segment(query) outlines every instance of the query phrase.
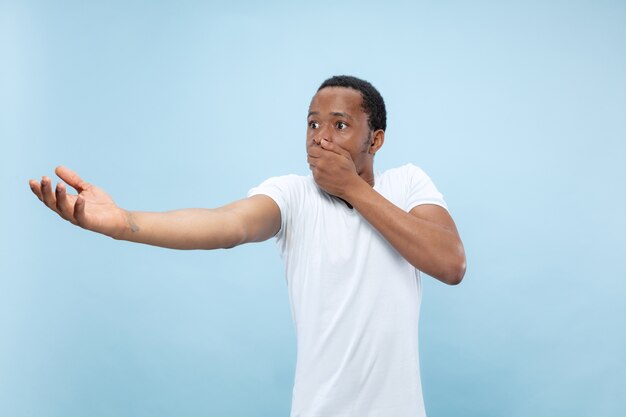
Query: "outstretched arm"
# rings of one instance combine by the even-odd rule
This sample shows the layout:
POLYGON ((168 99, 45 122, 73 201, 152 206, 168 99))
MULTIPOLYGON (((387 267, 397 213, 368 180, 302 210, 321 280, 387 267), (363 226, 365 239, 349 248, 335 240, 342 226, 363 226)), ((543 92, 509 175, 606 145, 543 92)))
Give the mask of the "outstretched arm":
POLYGON ((164 212, 126 212, 127 221, 122 230, 115 238, 125 240, 176 249, 207 249, 230 248, 244 243, 264 241, 275 235, 280 227, 280 211, 275 202, 267 196, 259 195, 234 202, 219 208, 211 209, 186 209, 164 212))
POLYGON ((159 213, 153 212, 128 211, 117 206, 109 195, 101 189, 82 180, 76 173, 65 167, 58 167, 55 171, 60 178, 77 191, 77 195, 68 194, 64 183, 58 183, 53 192, 52 182, 50 178, 44 176, 40 182, 30 179, 29 184, 34 194, 47 206, 66 220, 85 229, 104 234, 113 238, 175 249, 207 249, 230 248, 243 243, 262 241, 274 236, 280 228, 280 210, 271 198, 264 196, 255 196, 234 202, 216 209, 185 209, 159 213))

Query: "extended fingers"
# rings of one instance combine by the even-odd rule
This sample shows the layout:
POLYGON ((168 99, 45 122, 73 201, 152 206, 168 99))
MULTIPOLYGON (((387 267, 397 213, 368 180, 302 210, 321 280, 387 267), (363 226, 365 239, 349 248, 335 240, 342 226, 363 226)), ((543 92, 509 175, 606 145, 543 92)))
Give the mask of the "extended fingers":
POLYGON ((323 138, 320 144, 320 145, 322 149, 336 153, 345 157, 351 158, 350 153, 339 145, 334 142, 331 142, 323 138))
POLYGON ((74 208, 74 217, 77 225, 84 225, 85 213, 85 201, 83 197, 79 195, 76 198, 76 200, 74 208))
POLYGON ((328 148, 321 146, 315 146, 308 148, 307 152, 309 157, 315 159, 325 158, 332 157, 337 154, 342 155, 339 151, 344 150, 336 145, 334 148, 331 142, 327 142, 328 148))
POLYGON ((317 146, 313 146, 308 148, 307 153, 307 162, 309 165, 311 169, 316 166, 323 156, 325 152, 321 147, 317 146))
POLYGON ((49 177, 42 177, 40 188, 41 192, 42 200, 46 206, 55 211, 57 211, 56 206, 56 198, 52 190, 52 183, 49 177))
POLYGON ((29 181, 29 185, 32 191, 37 197, 41 201, 49 208, 57 213, 63 218, 75 224, 74 211, 73 205, 76 200, 76 196, 67 195, 66 190, 66 186, 62 183, 58 183, 54 191, 52 189, 52 182, 50 178, 46 176, 42 176, 41 182, 31 179, 29 181))
POLYGON ((43 198, 41 190, 40 183, 37 181, 33 179, 29 180, 29 185, 31 189, 32 192, 36 195, 39 200, 43 202, 43 198))
POLYGON ((73 223, 75 223, 73 216, 73 207, 68 198, 65 185, 62 183, 58 183, 55 190, 56 204, 56 208, 58 213, 65 219, 73 223))
POLYGON ((310 166, 316 166, 320 164, 324 164, 323 161, 327 160, 332 161, 332 159, 342 155, 338 152, 332 149, 326 149, 320 146, 308 148, 307 161, 310 166))
POLYGON ((308 156, 315 158, 319 158, 324 152, 324 150, 319 146, 312 146, 308 148, 307 151, 308 156))

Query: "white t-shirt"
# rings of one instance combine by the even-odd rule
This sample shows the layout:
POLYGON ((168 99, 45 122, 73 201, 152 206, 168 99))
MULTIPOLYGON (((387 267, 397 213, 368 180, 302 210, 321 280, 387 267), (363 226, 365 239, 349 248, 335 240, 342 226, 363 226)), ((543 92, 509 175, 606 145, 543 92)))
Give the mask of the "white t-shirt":
MULTIPOLYGON (((259 186, 250 190, 249 195, 263 194, 272 198, 281 210, 281 228, 275 238, 285 266, 289 297, 297 338, 297 361, 292 403, 291 417, 425 417, 422 395, 418 351, 418 325, 421 297, 420 273, 405 260, 357 211, 319 189, 311 176, 287 175, 268 179, 259 186)), ((375 175, 374 189, 397 206, 407 211, 420 204, 435 204, 446 208, 444 200, 428 176, 418 167, 408 164, 375 175)))

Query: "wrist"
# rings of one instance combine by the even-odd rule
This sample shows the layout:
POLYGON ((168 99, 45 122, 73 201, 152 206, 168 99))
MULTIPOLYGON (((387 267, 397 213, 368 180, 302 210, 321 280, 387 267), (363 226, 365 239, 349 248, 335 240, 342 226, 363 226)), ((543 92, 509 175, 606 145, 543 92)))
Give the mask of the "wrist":
POLYGON ((131 236, 140 230, 136 223, 133 212, 119 208, 121 214, 120 219, 121 219, 120 223, 112 232, 109 236, 116 240, 132 240, 131 236))
POLYGON ((353 182, 349 183, 351 184, 346 187, 344 194, 340 197, 349 203, 354 206, 355 201, 361 196, 373 189, 371 185, 362 178, 357 175, 353 182))

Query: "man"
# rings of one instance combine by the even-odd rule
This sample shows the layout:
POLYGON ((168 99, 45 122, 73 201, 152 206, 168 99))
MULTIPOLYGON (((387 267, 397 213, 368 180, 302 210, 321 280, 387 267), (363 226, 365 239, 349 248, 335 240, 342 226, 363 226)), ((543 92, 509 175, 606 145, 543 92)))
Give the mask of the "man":
POLYGON ((420 270, 448 284, 459 284, 465 272, 465 256, 461 241, 441 195, 424 172, 411 164, 376 174, 373 167, 374 155, 385 143, 386 113, 383 99, 371 83, 349 76, 336 76, 325 81, 314 96, 309 107, 306 146, 312 176, 302 177, 293 175, 271 178, 249 192, 249 197, 216 209, 186 209, 162 213, 130 212, 118 207, 104 191, 84 181, 67 168, 57 167, 56 174, 78 191, 78 195, 67 194, 64 183, 59 183, 53 192, 49 177, 29 181, 33 192, 51 209, 67 220, 82 227, 114 238, 178 249, 203 249, 230 248, 240 244, 276 238, 285 266, 290 300, 297 338, 297 361, 291 417, 408 417, 425 416, 419 371, 418 346, 418 322, 421 297, 420 270))

